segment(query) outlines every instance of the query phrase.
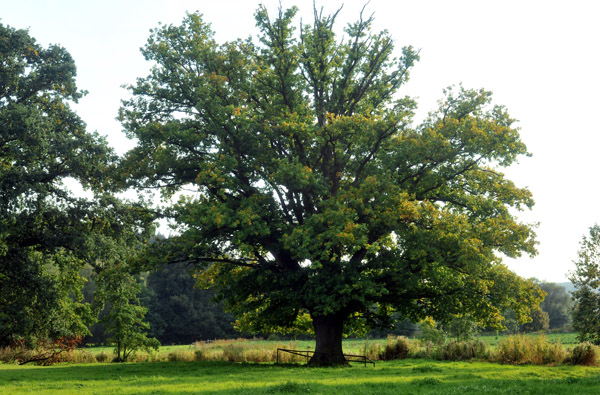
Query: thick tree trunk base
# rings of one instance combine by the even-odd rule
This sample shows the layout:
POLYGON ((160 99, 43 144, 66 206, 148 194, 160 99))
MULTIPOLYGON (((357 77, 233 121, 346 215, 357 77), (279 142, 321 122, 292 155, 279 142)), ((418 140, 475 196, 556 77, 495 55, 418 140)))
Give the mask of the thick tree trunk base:
POLYGON ((336 358, 336 356, 327 354, 315 353, 308 362, 308 366, 313 367, 319 367, 342 366, 349 366, 348 362, 343 355, 336 358))
POLYGON ((314 354, 309 361, 308 365, 313 367, 324 366, 332 366, 349 365, 343 354, 342 345, 342 338, 344 318, 340 316, 333 315, 331 316, 313 316, 313 325, 315 329, 316 341, 316 346, 314 354))

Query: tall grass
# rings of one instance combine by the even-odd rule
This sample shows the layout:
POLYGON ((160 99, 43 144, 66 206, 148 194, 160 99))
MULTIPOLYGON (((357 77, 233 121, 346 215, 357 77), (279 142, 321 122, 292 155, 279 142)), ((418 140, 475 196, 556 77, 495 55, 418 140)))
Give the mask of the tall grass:
MULTIPOLYGON (((354 340, 344 344, 344 348, 347 353, 364 355, 371 360, 378 361, 411 358, 454 361, 475 360, 520 365, 524 364, 547 365, 558 365, 564 363, 576 365, 597 366, 600 362, 600 350, 597 346, 587 343, 566 347, 559 341, 552 341, 544 336, 517 336, 503 337, 494 348, 482 340, 462 341, 451 340, 440 344, 420 339, 410 339, 403 337, 389 337, 385 340, 354 340)), ((139 353, 131 360, 135 362, 179 361, 208 361, 271 363, 278 361, 277 348, 310 351, 315 343, 303 341, 280 342, 256 340, 237 339, 205 342, 197 342, 188 346, 165 347, 166 351, 154 353, 139 353)), ((112 352, 103 349, 99 354, 80 349, 62 353, 61 362, 73 363, 112 362, 115 356, 112 352)), ((0 352, 0 361, 18 363, 15 354, 29 352, 25 349, 3 348, 0 352)), ((279 353, 279 363, 297 363, 306 362, 306 357, 285 353, 279 353)))
POLYGON ((78 349, 62 351, 50 357, 46 357, 45 350, 41 350, 38 348, 29 348, 22 345, 0 348, 0 362, 21 364, 32 363, 38 365, 48 365, 58 363, 93 363, 98 362, 95 355, 92 353, 82 349, 78 349))
POLYGON ((509 337, 498 345, 493 359, 500 363, 517 364, 549 364, 554 365, 563 363, 567 356, 567 352, 559 342, 554 343, 549 341, 543 336, 539 336, 535 338, 518 335, 509 337))
POLYGON ((574 347, 571 351, 570 355, 569 362, 574 365, 597 366, 600 359, 600 351, 599 347, 587 342, 578 345, 574 347))
POLYGON ((452 361, 475 360, 518 365, 528 364, 535 365, 559 365, 565 363, 577 365, 596 366, 600 364, 600 348, 588 343, 583 343, 567 349, 560 341, 550 341, 544 336, 529 336, 517 335, 506 337, 500 341, 493 350, 486 342, 481 340, 461 341, 452 340, 439 344, 423 340, 409 339, 402 337, 389 337, 385 344, 378 342, 365 342, 361 351, 369 358, 375 360, 387 360, 409 358, 431 359, 452 361))
MULTIPOLYGON (((253 362, 257 363, 266 362, 277 362, 277 349, 280 348, 294 350, 298 350, 298 343, 294 342, 283 343, 263 342, 250 341, 243 339, 236 340, 220 340, 209 342, 196 342, 187 350, 179 350, 171 352, 167 355, 167 360, 172 361, 215 361, 238 362, 253 362)), ((305 360, 303 357, 287 353, 280 353, 279 360, 282 363, 287 363, 300 362, 305 360)))

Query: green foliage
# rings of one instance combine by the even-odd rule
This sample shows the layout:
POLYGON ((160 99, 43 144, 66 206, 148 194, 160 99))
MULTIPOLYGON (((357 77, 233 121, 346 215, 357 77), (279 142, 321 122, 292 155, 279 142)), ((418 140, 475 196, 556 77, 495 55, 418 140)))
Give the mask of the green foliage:
POLYGON ((457 315, 451 318, 449 322, 443 327, 446 332, 457 340, 462 341, 467 341, 473 339, 479 330, 479 325, 474 321, 470 315, 466 314, 460 314, 462 315, 457 315))
MULTIPOLYGON (((414 100, 397 95, 419 55, 412 47, 403 47, 394 58, 394 42, 386 32, 372 33, 372 16, 347 26, 343 41, 334 35, 335 16, 316 12, 312 25, 303 24, 298 32, 293 26, 296 9, 280 10, 273 18, 262 5, 255 14, 260 42, 238 40, 218 45, 208 24, 197 14, 189 14, 180 26, 163 26, 153 31, 142 53, 154 65, 149 75, 130 87, 133 98, 125 102, 119 114, 128 135, 139 142, 123 161, 130 186, 161 188, 166 198, 178 191, 193 191, 164 212, 176 221, 180 234, 156 245, 148 263, 181 261, 195 264, 202 272, 199 283, 215 289, 228 308, 239 315, 248 314, 254 331, 291 327, 304 315, 342 330, 342 323, 352 318, 352 327, 388 325, 394 311, 414 321, 430 316, 444 323, 457 314, 468 314, 480 325, 501 326, 501 312, 510 307, 523 322, 543 297, 539 288, 515 275, 499 262, 498 251, 512 257, 535 252, 533 228, 520 222, 511 212, 533 206, 531 192, 516 186, 499 171, 528 153, 506 109, 491 104, 491 93, 484 90, 448 89, 439 105, 422 124, 413 125, 414 100)), ((341 343, 341 332, 319 344, 341 343)), ((328 330, 314 327, 318 338, 328 330)))
POLYGON ((37 338, 56 338, 86 335, 87 327, 94 319, 89 304, 85 303, 81 291, 84 281, 79 272, 87 262, 98 271, 118 258, 124 246, 137 244, 151 228, 149 224, 150 218, 141 205, 125 203, 110 195, 116 185, 112 179, 117 157, 98 134, 86 132, 84 123, 69 106, 83 96, 75 85, 76 67, 67 50, 56 45, 43 48, 24 30, 17 30, 0 24, 0 192, 0 307, 0 345, 7 345, 24 338, 32 346, 37 338), (76 182, 85 188, 88 197, 73 195, 68 185, 76 182))
POLYGON ((86 334, 86 325, 90 320, 89 309, 81 303, 81 280, 74 269, 80 265, 80 258, 69 248, 77 244, 78 234, 85 226, 88 201, 71 197, 61 182, 69 176, 89 185, 95 185, 98 175, 109 159, 110 153, 98 136, 85 133, 85 125, 70 109, 68 103, 81 97, 75 86, 75 66, 69 54, 58 46, 40 47, 27 31, 14 29, 0 24, 0 169, 0 319, 0 345, 5 345, 23 338, 33 341, 38 336, 56 337, 86 334))
POLYGON ((447 332, 442 329, 434 320, 429 317, 419 323, 420 332, 419 330, 418 334, 418 338, 422 341, 426 342, 430 342, 437 345, 443 344, 446 340, 447 336, 447 332))
POLYGON ((135 350, 142 349, 148 351, 152 349, 157 350, 160 345, 158 340, 146 336, 149 325, 143 320, 147 310, 139 304, 138 294, 141 288, 134 277, 120 264, 103 271, 98 278, 98 290, 96 296, 96 301, 108 305, 108 312, 102 319, 106 330, 110 336, 107 340, 115 346, 116 362, 125 362, 135 350))
POLYGON ((532 311, 531 315, 532 321, 521 325, 521 330, 525 332, 535 332, 544 331, 549 328, 549 314, 541 309, 537 309, 532 311))
POLYGON ((159 340, 164 344, 190 344, 198 340, 231 338, 235 333, 232 324, 234 317, 223 312, 223 305, 213 301, 214 294, 213 290, 203 290, 195 287, 196 281, 189 267, 181 263, 163 265, 147 277, 146 284, 140 296, 143 305, 148 308, 146 320, 150 325, 149 334, 159 340))
POLYGON ((590 228, 588 236, 584 236, 581 242, 578 254, 578 260, 574 262, 576 267, 575 271, 571 273, 570 279, 576 289, 572 294, 575 303, 572 315, 573 327, 579 334, 579 340, 583 342, 588 341, 597 345, 600 344, 600 316, 598 313, 600 306, 600 226, 595 225, 590 228))

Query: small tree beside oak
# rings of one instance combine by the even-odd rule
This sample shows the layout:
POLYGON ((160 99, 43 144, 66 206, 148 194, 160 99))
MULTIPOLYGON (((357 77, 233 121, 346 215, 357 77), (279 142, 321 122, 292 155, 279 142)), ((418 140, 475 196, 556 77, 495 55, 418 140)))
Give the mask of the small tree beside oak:
POLYGON ((151 326, 143 320, 148 309, 140 305, 138 295, 141 289, 134 276, 120 263, 102 271, 97 277, 98 288, 95 297, 98 311, 107 306, 107 313, 101 318, 101 322, 105 324, 105 330, 108 336, 107 341, 115 346, 115 362, 126 362, 130 356, 139 349, 149 352, 153 349, 157 351, 161 343, 156 339, 147 337, 147 332, 151 326))

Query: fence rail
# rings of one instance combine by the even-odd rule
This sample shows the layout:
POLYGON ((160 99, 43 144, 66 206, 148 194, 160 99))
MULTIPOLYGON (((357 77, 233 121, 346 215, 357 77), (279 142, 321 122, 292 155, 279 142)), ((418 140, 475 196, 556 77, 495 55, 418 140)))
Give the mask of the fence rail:
MULTIPOLYGON (((307 350, 292 350, 288 349, 278 348, 277 351, 277 363, 280 363, 280 352, 283 352, 303 357, 306 359, 306 363, 308 363, 310 357, 315 354, 328 355, 325 353, 321 353, 313 351, 307 350)), ((348 362, 363 363, 366 368, 367 363, 373 364, 374 367, 376 363, 363 355, 347 354, 343 354, 347 361, 348 362)))

